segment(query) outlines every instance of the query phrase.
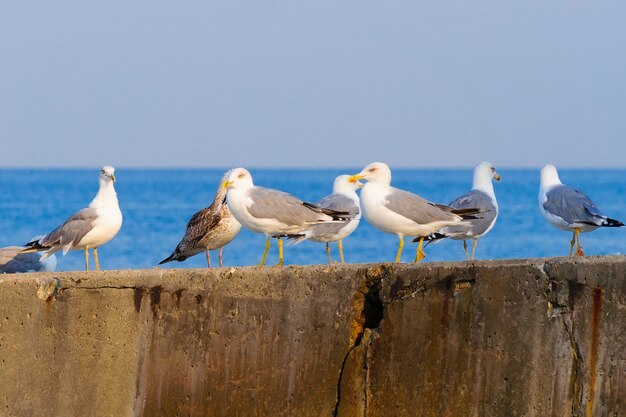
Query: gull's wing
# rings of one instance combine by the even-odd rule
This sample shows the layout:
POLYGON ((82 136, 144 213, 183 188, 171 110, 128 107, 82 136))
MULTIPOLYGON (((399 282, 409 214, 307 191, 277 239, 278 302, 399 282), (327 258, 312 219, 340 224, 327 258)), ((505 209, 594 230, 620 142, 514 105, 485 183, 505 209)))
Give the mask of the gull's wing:
POLYGON ((62 246, 64 251, 74 245, 78 244, 86 234, 92 230, 92 225, 97 216, 96 208, 86 208, 79 211, 66 220, 63 224, 37 241, 31 242, 26 246, 42 249, 54 246, 62 246))
POLYGON ((606 218, 586 195, 579 191, 564 185, 559 185, 554 187, 546 193, 546 200, 543 204, 544 210, 549 213, 562 219, 569 224, 582 223, 601 226, 606 218))
POLYGON ((415 194, 392 187, 391 191, 387 196, 386 207, 392 211, 419 224, 428 224, 445 221, 453 222, 461 220, 461 216, 457 215, 452 212, 450 207, 435 204, 430 202, 415 194))
POLYGON ((317 203, 318 205, 323 208, 341 212, 345 212, 353 216, 359 215, 360 210, 359 205, 355 203, 352 199, 342 194, 335 193, 325 197, 317 203))
POLYGON ((316 205, 304 202, 297 198, 289 194, 276 190, 259 187, 254 187, 248 191, 248 198, 251 202, 248 207, 249 214, 257 218, 274 219, 286 225, 302 225, 308 223, 317 223, 331 220, 333 211, 324 209, 316 205))
MULTIPOLYGON (((480 217, 467 221, 470 225, 470 230, 473 235, 479 235, 485 232, 491 225, 496 218, 498 213, 498 209, 489 195, 479 190, 472 190, 454 200, 449 206, 455 209, 478 209, 480 213, 480 217)), ((457 230, 455 226, 451 226, 446 229, 453 234, 456 231, 461 231, 461 229, 457 230)), ((463 227, 462 230, 467 231, 468 227, 463 227)))

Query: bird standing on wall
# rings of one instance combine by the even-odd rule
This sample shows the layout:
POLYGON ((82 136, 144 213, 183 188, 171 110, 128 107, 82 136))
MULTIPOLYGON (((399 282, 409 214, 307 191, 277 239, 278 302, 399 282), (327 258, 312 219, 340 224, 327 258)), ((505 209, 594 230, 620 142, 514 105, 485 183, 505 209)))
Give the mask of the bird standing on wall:
POLYGON ((96 195, 87 208, 78 211, 58 227, 40 239, 26 243, 27 248, 20 252, 25 253, 39 251, 48 251, 41 257, 44 259, 56 252, 63 250, 64 255, 71 250, 84 250, 85 262, 85 269, 89 270, 89 249, 93 249, 96 269, 100 269, 97 249, 111 240, 117 234, 121 227, 123 219, 114 187, 115 177, 115 169, 111 166, 106 166, 101 169, 99 176, 99 189, 96 195))
POLYGON ((337 241, 341 264, 345 263, 342 244, 342 240, 351 234, 357 227, 360 221, 361 215, 359 200, 356 190, 364 185, 359 182, 349 182, 349 175, 340 175, 335 180, 333 186, 333 193, 325 197, 317 203, 320 207, 341 212, 345 212, 349 214, 348 221, 344 222, 331 223, 318 226, 314 229, 312 235, 309 239, 316 242, 325 242, 329 266, 331 264, 330 247, 329 242, 337 241))
POLYGON ((475 209, 454 209, 450 207, 430 202, 415 194, 406 191, 391 187, 391 171, 385 163, 379 162, 374 162, 365 167, 361 172, 350 177, 350 181, 354 182, 361 179, 367 181, 361 192, 361 201, 366 220, 381 231, 398 235, 399 244, 395 262, 400 262, 405 236, 418 236, 419 243, 414 262, 420 262, 425 256, 423 249, 423 243, 425 238, 444 227, 458 224, 469 218, 475 218, 474 214, 479 212, 475 209))
POLYGON ((227 180, 221 185, 228 190, 226 199, 229 207, 235 218, 245 227, 255 232, 264 233, 266 237, 265 249, 259 266, 264 265, 270 245, 270 238, 274 237, 278 239, 279 259, 278 265, 284 265, 282 237, 295 237, 301 241, 311 237, 315 228, 330 222, 337 222, 346 223, 350 220, 347 213, 323 208, 317 205, 305 202, 289 194, 277 190, 255 186, 250 173, 245 168, 236 168, 231 171, 227 180))
POLYGON ((456 199, 448 205, 454 209, 477 209, 481 212, 479 218, 467 220, 465 225, 461 225, 449 226, 431 235, 425 239, 431 241, 449 237, 455 240, 462 240, 467 260, 470 259, 467 242, 468 239, 473 239, 473 245, 471 259, 474 260, 476 254, 477 240, 488 233, 494 227, 498 214, 498 204, 495 196, 492 179, 501 181, 501 177, 496 171, 494 166, 487 162, 483 162, 474 169, 473 183, 472 190, 456 199))
POLYGON ((542 168, 540 178, 539 201, 540 210, 545 219, 554 226, 563 230, 572 231, 569 256, 572 256, 573 248, 577 243, 576 256, 584 256, 580 240, 580 232, 589 232, 601 227, 621 227, 625 225, 621 222, 604 216, 586 194, 562 184, 555 166, 549 164, 542 168))
POLYGON ((183 261, 190 257, 205 251, 208 267, 211 268, 210 250, 219 249, 218 255, 219 267, 223 267, 222 255, 223 247, 232 241, 237 235, 241 229, 241 225, 233 216, 226 203, 226 196, 227 190, 222 185, 227 179, 229 172, 227 172, 219 183, 214 199, 210 206, 199 211, 192 216, 188 223, 184 237, 179 243, 174 251, 170 256, 159 263, 162 264, 172 261, 183 261))

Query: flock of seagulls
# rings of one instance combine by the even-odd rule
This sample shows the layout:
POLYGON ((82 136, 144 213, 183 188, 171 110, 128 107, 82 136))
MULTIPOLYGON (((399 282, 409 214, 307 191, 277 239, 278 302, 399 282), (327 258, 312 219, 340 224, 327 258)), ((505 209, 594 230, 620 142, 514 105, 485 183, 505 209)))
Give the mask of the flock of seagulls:
MULTIPOLYGON (((393 187, 391 169, 383 162, 373 162, 355 175, 339 175, 334 181, 333 192, 316 203, 309 203, 285 192, 255 185, 249 171, 238 167, 227 172, 221 180, 211 205, 194 214, 188 223, 184 236, 171 255, 159 263, 182 261, 200 253, 206 253, 207 265, 211 267, 210 250, 218 250, 218 261, 222 267, 222 249, 235 238, 242 227, 265 235, 266 241, 260 264, 264 266, 272 238, 277 239, 280 266, 284 263, 284 238, 292 245, 307 240, 326 243, 327 263, 331 263, 330 242, 337 242, 341 264, 345 263, 342 241, 358 227, 362 214, 368 222, 381 231, 397 235, 399 240, 395 261, 400 262, 406 236, 418 243, 414 263, 420 262, 425 256, 424 248, 431 242, 447 238, 462 241, 467 260, 475 258, 478 239, 485 235, 494 227, 499 213, 492 180, 502 180, 493 165, 484 161, 475 168, 472 189, 447 205, 430 202, 416 194, 393 187), (467 240, 473 240, 471 257, 468 249, 467 240)), ((59 251, 84 250, 85 270, 89 270, 89 249, 93 250, 96 271, 100 269, 97 249, 114 238, 121 228, 123 219, 114 187, 115 169, 106 165, 99 173, 99 191, 89 205, 71 216, 64 223, 45 235, 33 239, 23 247, 0 248, 0 273, 51 271, 57 266, 54 254, 59 251)), ((580 233, 594 230, 600 227, 622 227, 624 223, 603 215, 591 200, 581 192, 562 184, 554 165, 546 165, 541 171, 539 198, 540 211, 548 222, 558 228, 572 232, 569 255, 584 256, 580 240, 580 233)))

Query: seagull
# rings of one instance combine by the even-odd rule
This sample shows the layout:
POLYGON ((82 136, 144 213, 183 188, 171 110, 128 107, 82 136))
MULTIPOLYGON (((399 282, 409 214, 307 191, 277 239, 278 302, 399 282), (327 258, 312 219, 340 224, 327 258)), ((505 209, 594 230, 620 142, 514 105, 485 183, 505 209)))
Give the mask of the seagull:
MULTIPOLYGON (((52 272, 56 269, 57 261, 55 254, 42 259, 44 255, 37 253, 20 253, 25 248, 21 246, 9 246, 0 249, 0 273, 15 273, 38 272, 52 272)), ((43 236, 32 237, 31 241, 42 237, 43 236)))
POLYGON ((356 190, 362 187, 362 183, 349 181, 350 176, 346 175, 340 175, 335 180, 333 186, 333 193, 324 198, 316 204, 322 208, 349 213, 349 219, 347 222, 331 223, 324 225, 317 226, 313 231, 312 235, 309 239, 316 242, 325 242, 329 266, 331 264, 330 249, 329 242, 337 241, 341 262, 345 264, 342 245, 342 240, 351 234, 357 227, 360 221, 361 213, 358 196, 356 190))
POLYGON ((350 219, 346 217, 348 213, 323 208, 317 205, 303 201, 287 193, 272 189, 255 186, 250 172, 242 167, 231 170, 227 180, 221 185, 228 189, 226 198, 228 206, 235 218, 245 227, 252 231, 265 234, 266 238, 265 250, 259 266, 264 266, 270 243, 270 236, 278 239, 279 259, 278 266, 284 265, 282 237, 296 237, 300 240, 305 240, 311 237, 315 228, 332 222, 347 223, 350 219))
POLYGON ((105 166, 99 172, 99 188, 98 192, 87 208, 78 211, 58 227, 38 240, 32 240, 26 244, 27 248, 21 251, 24 253, 47 250, 41 259, 44 259, 58 251, 62 250, 64 255, 71 250, 84 250, 85 262, 85 269, 89 270, 89 249, 93 249, 96 269, 100 271, 97 249, 111 240, 120 230, 123 220, 114 186, 115 179, 114 168, 110 166, 105 166))
POLYGON ((473 246, 471 259, 475 259, 477 240, 486 234, 494 227, 498 214, 498 204, 495 196, 492 179, 501 181, 501 177, 496 171, 495 167, 490 163, 486 162, 482 162, 474 169, 473 184, 472 190, 452 201, 449 206, 455 209, 462 209, 475 208, 479 210, 481 214, 480 218, 472 219, 468 220, 466 225, 460 225, 450 226, 443 229, 426 238, 426 240, 432 241, 449 237, 455 240, 462 240, 467 260, 470 260, 468 250, 467 239, 473 239, 473 246))
POLYGON ((209 269, 211 267, 210 250, 219 249, 218 255, 219 265, 222 268, 222 253, 223 247, 232 241, 237 235, 241 229, 241 225, 233 216, 226 203, 226 196, 227 190, 221 185, 227 178, 230 172, 227 172, 221 180, 212 203, 209 207, 203 209, 194 214, 188 222, 185 234, 183 238, 170 256, 159 263, 159 265, 172 261, 183 261, 190 257, 205 251, 209 269))
POLYGON ((583 193, 570 187, 563 185, 559 178, 555 165, 550 164, 543 167, 541 171, 539 195, 539 204, 541 213, 550 224, 562 230, 572 231, 573 235, 570 244, 570 252, 568 256, 572 256, 574 244, 578 245, 574 256, 584 256, 580 241, 580 232, 589 232, 601 227, 621 227, 625 225, 621 222, 603 215, 593 202, 583 193))
POLYGON ((404 236, 416 236, 420 239, 414 263, 420 262, 425 256, 423 249, 423 243, 425 238, 444 227, 461 223, 465 220, 475 218, 474 214, 478 213, 478 209, 454 209, 450 207, 430 202, 415 194, 406 191, 391 187, 391 170, 384 162, 374 162, 365 167, 361 172, 350 177, 348 181, 355 182, 362 179, 367 181, 361 192, 361 200, 366 220, 377 228, 385 232, 398 235, 399 244, 395 262, 399 263, 404 245, 404 236))

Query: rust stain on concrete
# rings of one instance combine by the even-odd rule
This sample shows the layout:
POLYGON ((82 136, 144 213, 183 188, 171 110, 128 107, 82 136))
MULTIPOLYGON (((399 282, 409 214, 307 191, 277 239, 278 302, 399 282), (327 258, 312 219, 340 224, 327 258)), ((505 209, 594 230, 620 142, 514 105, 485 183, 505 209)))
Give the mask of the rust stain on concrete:
POLYGON ((587 415, 592 417, 593 413, 596 387, 597 368, 599 341, 599 329, 601 314, 602 304, 604 300, 604 289, 599 285, 593 289, 592 298, 592 310, 591 333, 590 358, 589 361, 589 394, 587 404, 587 415))

